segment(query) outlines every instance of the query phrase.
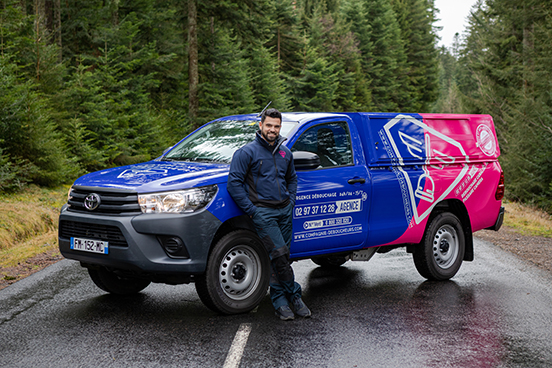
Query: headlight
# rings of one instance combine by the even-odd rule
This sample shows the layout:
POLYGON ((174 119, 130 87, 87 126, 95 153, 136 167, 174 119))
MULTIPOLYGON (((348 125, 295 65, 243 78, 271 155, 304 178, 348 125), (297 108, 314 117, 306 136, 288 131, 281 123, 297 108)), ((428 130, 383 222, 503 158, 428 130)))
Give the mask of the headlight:
POLYGON ((179 191, 163 192, 138 195, 138 200, 143 213, 172 213, 193 212, 205 207, 214 197, 217 191, 217 186, 215 185, 202 187, 179 191))

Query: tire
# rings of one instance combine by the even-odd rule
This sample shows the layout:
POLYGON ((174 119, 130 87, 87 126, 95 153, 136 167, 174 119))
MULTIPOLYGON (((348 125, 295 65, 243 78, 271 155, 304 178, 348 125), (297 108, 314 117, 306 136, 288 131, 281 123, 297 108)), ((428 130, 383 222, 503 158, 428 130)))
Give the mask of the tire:
POLYGON ((123 295, 129 295, 138 293, 147 287, 151 282, 147 280, 132 278, 124 278, 119 276, 115 273, 103 268, 98 269, 88 269, 89 275, 94 283, 101 289, 112 294, 123 295))
POLYGON ((465 250, 465 238, 461 222, 451 213, 445 212, 439 214, 431 220, 422 241, 415 250, 413 254, 414 263, 420 275, 430 280, 448 280, 454 276, 458 271, 462 263, 465 250))
POLYGON ((347 262, 347 259, 344 257, 318 257, 310 259, 314 262, 314 263, 323 268, 335 268, 339 267, 347 262))
POLYGON ((266 295, 269 282, 270 266, 269 256, 258 236, 250 231, 246 230, 237 230, 226 235, 217 242, 209 256, 205 274, 198 276, 195 283, 197 293, 204 304, 213 311, 223 314, 236 314, 249 312, 255 308, 266 295))

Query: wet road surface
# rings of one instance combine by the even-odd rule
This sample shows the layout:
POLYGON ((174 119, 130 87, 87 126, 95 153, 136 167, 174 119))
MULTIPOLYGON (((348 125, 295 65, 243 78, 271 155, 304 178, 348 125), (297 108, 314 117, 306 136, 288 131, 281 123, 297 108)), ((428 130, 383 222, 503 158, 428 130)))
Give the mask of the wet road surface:
POLYGON ((303 285, 305 301, 313 313, 313 318, 281 323, 274 315, 268 296, 253 313, 235 316, 219 316, 202 305, 192 285, 173 286, 152 284, 140 294, 129 297, 113 297, 96 288, 77 262, 64 260, 28 278, 0 291, 0 367, 233 367, 343 367, 552 367, 552 275, 544 273, 490 244, 476 240, 474 262, 466 262, 451 282, 428 282, 418 275, 410 255, 401 250, 375 256, 370 262, 350 262, 336 271, 324 270, 308 260, 293 263, 297 279, 303 285))

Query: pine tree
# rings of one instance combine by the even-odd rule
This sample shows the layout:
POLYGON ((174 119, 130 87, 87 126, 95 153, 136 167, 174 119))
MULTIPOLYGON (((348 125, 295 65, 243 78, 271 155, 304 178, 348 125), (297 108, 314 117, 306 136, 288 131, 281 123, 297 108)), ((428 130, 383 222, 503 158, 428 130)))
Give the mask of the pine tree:
POLYGON ((276 54, 279 71, 290 76, 295 76, 301 69, 303 65, 301 56, 304 48, 305 39, 301 36, 301 31, 299 27, 299 13, 296 0, 272 0, 268 9, 266 18, 271 20, 270 36, 265 45, 272 52, 276 54))
POLYGON ((432 112, 443 113, 462 113, 466 110, 463 106, 461 93, 458 87, 457 78, 458 80, 458 68, 459 64, 456 58, 443 45, 440 50, 439 65, 439 90, 438 99, 434 104, 432 108, 432 112))
POLYGON ((289 95, 291 92, 287 87, 283 73, 279 71, 277 58, 264 46, 260 45, 249 51, 250 55, 248 58, 251 78, 249 83, 252 90, 255 107, 255 111, 262 109, 268 102, 272 101, 273 106, 282 111, 286 111, 290 109, 290 99, 289 95))
POLYGON ((33 83, 21 77, 20 69, 7 55, 0 56, 0 138, 0 148, 3 164, 2 172, 8 175, 0 185, 12 190, 15 179, 17 185, 32 182, 42 185, 56 185, 65 180, 65 178, 74 176, 74 171, 71 167, 71 163, 65 155, 65 148, 60 136, 56 131, 50 112, 44 99, 36 92, 33 83), (10 173, 17 173, 17 178, 9 177, 10 173))
POLYGON ((403 105, 403 109, 420 112, 427 111, 437 98, 438 82, 438 52, 435 46, 436 42, 436 36, 433 30, 433 24, 435 20, 434 0, 391 0, 395 11, 401 31, 401 37, 404 43, 407 62, 406 71, 407 77, 406 81, 410 94, 411 99, 403 105))
POLYGON ((549 41, 552 27, 548 3, 543 0, 533 0, 520 3, 512 0, 495 0, 487 2, 486 7, 480 2, 472 13, 469 32, 462 54, 468 69, 471 73, 471 85, 476 87, 471 91, 465 87, 468 83, 462 86, 471 103, 472 111, 491 113, 495 119, 501 145, 503 167, 509 183, 507 193, 512 198, 536 203, 552 211, 552 143, 552 102, 549 97, 550 64, 549 60, 552 53, 552 48, 549 41))
POLYGON ((319 28, 318 32, 314 32, 313 36, 321 40, 320 48, 329 61, 336 68, 338 84, 335 94, 334 105, 334 111, 362 111, 368 109, 370 102, 370 96, 369 87, 366 81, 366 77, 361 66, 361 53, 357 45, 357 41, 353 32, 351 32, 349 23, 345 19, 340 12, 321 15, 317 21, 318 23, 313 29, 319 28))
POLYGON ((251 88, 249 84, 250 72, 245 54, 236 36, 232 37, 222 24, 217 23, 215 18, 211 17, 210 22, 200 25, 200 32, 202 36, 199 41, 201 52, 199 56, 199 114, 200 122, 204 123, 220 116, 250 112, 254 110, 254 101, 251 88))
POLYGON ((69 113, 60 127, 66 136, 76 138, 67 141, 72 152, 79 157, 79 162, 85 170, 97 170, 107 165, 132 163, 146 160, 160 153, 164 145, 163 138, 159 133, 160 124, 153 108, 148 90, 155 89, 159 82, 153 73, 140 73, 144 69, 148 69, 148 65, 160 62, 153 44, 137 50, 132 47, 139 32, 140 22, 132 12, 124 18, 120 19, 117 27, 103 28, 104 46, 97 57, 91 56, 83 58, 75 69, 67 88, 59 96, 59 109, 69 113), (77 154, 82 148, 87 153, 81 157, 77 154), (77 126, 82 132, 77 134, 72 130, 77 126))
POLYGON ((57 46, 48 44, 47 31, 33 12, 27 13, 27 9, 18 1, 6 1, 0 9, 0 146, 3 167, 1 171, 8 183, 0 184, 5 189, 15 189, 28 182, 46 185, 55 185, 75 175, 72 163, 66 156, 66 150, 53 118, 54 115, 49 105, 49 93, 60 87, 64 69, 57 62, 57 46))
POLYGON ((303 30, 305 35, 304 48, 302 51, 302 68, 299 74, 293 80, 293 90, 292 103, 295 111, 333 111, 335 108, 336 93, 339 86, 339 66, 332 63, 329 53, 326 49, 327 33, 328 29, 325 22, 332 22, 330 15, 325 15, 325 2, 318 3, 314 5, 307 1, 302 4, 303 7, 301 15, 303 23, 303 30))
POLYGON ((370 89, 372 100, 372 108, 377 111, 397 111, 408 105, 411 98, 409 89, 406 80, 407 61, 403 42, 401 38, 400 29, 395 13, 390 3, 386 0, 361 0, 360 5, 354 5, 352 0, 344 5, 347 18, 353 24, 352 29, 359 42, 359 48, 362 53, 362 68, 367 78, 370 82, 370 89))
POLYGON ((326 58, 320 56, 316 48, 307 43, 305 54, 305 65, 304 69, 300 75, 294 82, 294 94, 292 100, 295 111, 333 111, 334 107, 335 93, 338 87, 338 74, 335 69, 335 65, 330 64, 326 58))

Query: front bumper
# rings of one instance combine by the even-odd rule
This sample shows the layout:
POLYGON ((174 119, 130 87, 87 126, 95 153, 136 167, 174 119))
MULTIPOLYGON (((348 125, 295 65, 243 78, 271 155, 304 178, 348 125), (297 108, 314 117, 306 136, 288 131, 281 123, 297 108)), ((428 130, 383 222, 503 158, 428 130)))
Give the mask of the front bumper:
POLYGON ((91 215, 84 213, 68 211, 65 205, 59 217, 60 228, 59 235, 59 246, 61 254, 68 259, 78 260, 85 265, 102 266, 114 269, 143 273, 171 275, 189 275, 200 274, 205 271, 210 245, 221 222, 207 210, 203 210, 196 213, 184 214, 145 214, 134 216, 91 215), (71 236, 100 240, 109 241, 109 255, 98 254, 70 249, 71 236), (187 253, 185 257, 169 256, 168 252, 163 248, 161 239, 166 236, 177 237, 182 240, 187 253))

